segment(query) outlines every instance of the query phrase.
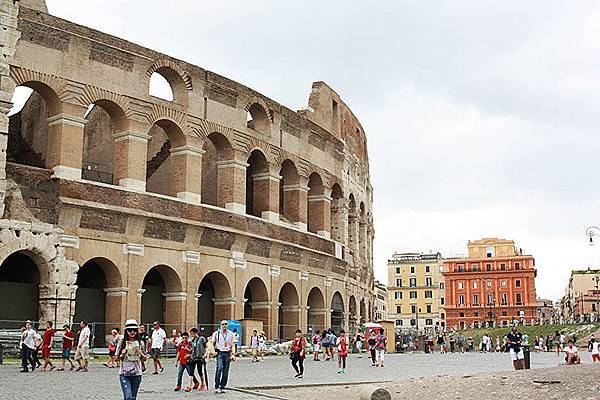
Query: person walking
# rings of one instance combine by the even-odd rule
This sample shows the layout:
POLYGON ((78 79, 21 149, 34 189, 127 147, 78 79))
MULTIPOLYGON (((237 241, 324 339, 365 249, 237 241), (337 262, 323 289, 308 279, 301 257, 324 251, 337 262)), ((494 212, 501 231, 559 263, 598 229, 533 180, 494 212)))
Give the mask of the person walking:
POLYGON ((387 342, 387 338, 384 334, 384 329, 380 327, 380 331, 378 336, 377 334, 377 340, 376 359, 379 367, 383 368, 384 366, 384 358, 387 342))
POLYGON ((321 339, 321 343, 323 348, 324 358, 325 362, 330 360, 329 353, 329 348, 331 344, 330 339, 331 337, 328 330, 324 330, 321 339))
POLYGON ((166 343, 167 337, 165 330, 161 327, 159 321, 153 321, 153 330, 151 336, 151 341, 150 356, 152 357, 154 366, 154 370, 153 374, 156 375, 163 372, 164 368, 160 360, 161 353, 166 343))
POLYGON ((346 372, 346 368, 348 353, 348 344, 344 329, 340 329, 340 335, 337 340, 336 344, 338 353, 338 374, 344 373, 346 372))
POLYGON ((144 350, 143 345, 139 339, 139 325, 135 319, 128 319, 125 323, 125 335, 118 345, 116 352, 121 364, 119 370, 119 380, 123 395, 124 400, 135 400, 142 381, 142 367, 141 362, 147 357, 144 350))
POLYGON ((33 361, 32 356, 33 349, 35 348, 35 337, 36 333, 32 326, 32 322, 28 320, 25 325, 24 329, 22 329, 21 340, 21 368, 20 372, 26 373, 30 371, 28 366, 30 363, 34 372, 36 365, 33 361))
POLYGON ((72 371, 74 368, 74 364, 70 357, 71 357, 71 351, 73 346, 74 340, 74 334, 70 328, 68 324, 63 325, 62 344, 62 349, 61 358, 62 366, 56 371, 64 371, 66 362, 67 360, 70 364, 70 370, 72 371))
POLYGON ((225 319, 220 322, 221 328, 214 332, 211 340, 215 351, 213 355, 217 358, 216 363, 217 361, 215 376, 215 393, 225 393, 225 389, 227 384, 229 372, 230 364, 231 361, 235 361, 235 348, 236 344, 234 340, 234 333, 228 329, 228 323, 225 319))
POLYGON ((599 343, 593 336, 591 339, 591 351, 592 361, 593 363, 600 362, 600 356, 599 343))
POLYGON ((455 352, 455 333, 453 329, 449 334, 449 340, 450 352, 453 353, 455 352))
MULTIPOLYGON (((148 333, 146 332, 145 325, 141 324, 138 329, 138 338, 142 347, 142 350, 146 353, 148 352, 149 340, 150 338, 148 333)), ((146 372, 145 358, 141 359, 142 372, 146 372)))
POLYGON ((192 391, 191 383, 193 379, 193 375, 190 371, 188 361, 191 356, 192 349, 191 348, 191 344, 189 341, 189 335, 186 331, 181 334, 181 340, 177 347, 176 367, 178 372, 177 375, 177 383, 174 391, 180 391, 182 383, 183 373, 185 371, 187 372, 190 378, 190 385, 184 389, 187 393, 192 391))
POLYGON ((304 368, 304 360, 306 356, 306 339, 304 338, 300 329, 297 329, 295 333, 295 337, 292 342, 290 353, 290 357, 292 366, 296 372, 295 378, 303 378, 304 368))
POLYGON ((252 362, 258 362, 258 354, 259 342, 259 338, 257 330, 253 330, 253 333, 250 339, 250 344, 252 355, 252 362))
POLYGON ((197 389, 200 384, 200 391, 207 390, 204 373, 205 369, 206 359, 205 359, 207 351, 206 340, 203 336, 200 336, 197 328, 194 327, 190 329, 191 355, 188 361, 190 380, 190 387, 193 383, 193 389, 197 389), (198 374, 200 378, 200 383, 195 376, 195 370, 198 370, 198 374))
POLYGON ((266 347, 266 339, 267 341, 266 335, 264 331, 261 331, 260 335, 259 336, 259 352, 261 361, 264 361, 264 356, 266 352, 267 348, 266 347))
POLYGON ((80 321, 80 329, 78 342, 76 350, 75 359, 79 366, 76 371, 83 372, 88 372, 89 356, 89 343, 90 345, 91 332, 86 321, 80 321))
POLYGON ((523 369, 525 369, 524 353, 522 348, 523 344, 523 334, 517 331, 517 325, 514 325, 511 332, 507 336, 507 343, 510 349, 510 353, 513 364, 515 370, 519 369, 519 365, 523 369))
POLYGON ((463 353, 464 353, 465 350, 464 347, 465 338, 463 333, 461 332, 458 337, 458 347, 460 352, 463 353))
POLYGON ((367 341, 367 348, 370 354, 372 362, 372 366, 376 366, 376 362, 377 358, 376 359, 377 343, 377 335, 375 329, 370 330, 370 335, 367 341))
POLYGON ((43 342, 43 340, 39 333, 40 332, 35 331, 34 338, 34 342, 35 346, 33 350, 32 349, 31 358, 32 368, 38 368, 42 366, 42 364, 39 359, 38 355, 42 348, 43 342))
POLYGON ((446 341, 445 336, 443 331, 440 331, 439 335, 438 333, 437 344, 439 345, 440 349, 440 354, 444 354, 446 351, 446 341))
POLYGON ((108 363, 102 364, 106 367, 111 368, 115 368, 117 361, 117 357, 116 353, 117 347, 120 341, 118 333, 116 329, 111 329, 111 335, 107 343, 107 346, 109 354, 109 359, 108 363))
POLYGON ((316 330, 316 331, 312 338, 311 339, 313 346, 314 361, 320 361, 319 357, 321 344, 321 339, 320 330, 316 330))
POLYGON ((355 338, 355 350, 358 354, 358 357, 356 358, 362 358, 362 347, 363 341, 364 339, 360 330, 358 330, 356 335, 355 338))
POLYGON ((54 341, 55 331, 53 328, 53 321, 47 321, 46 325, 46 329, 43 336, 42 345, 42 356, 44 359, 44 363, 41 371, 46 371, 46 369, 49 365, 51 371, 55 369, 55 367, 51 361, 50 358, 52 346, 54 341))

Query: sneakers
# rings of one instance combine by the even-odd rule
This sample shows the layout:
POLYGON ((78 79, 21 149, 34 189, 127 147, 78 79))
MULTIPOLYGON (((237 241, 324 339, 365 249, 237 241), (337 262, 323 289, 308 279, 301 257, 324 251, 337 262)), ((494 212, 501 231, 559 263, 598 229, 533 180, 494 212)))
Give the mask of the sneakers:
POLYGON ((189 387, 187 387, 183 390, 186 392, 191 392, 192 390, 192 388, 188 386, 189 387))
POLYGON ((162 373, 164 371, 164 367, 161 367, 160 372, 158 373, 162 373))
POLYGON ((302 379, 303 378, 303 374, 301 374, 297 376, 298 379, 302 379))
POLYGON ((342 373, 342 370, 340 369, 338 369, 337 373, 340 374, 342 373))
POLYGON ((222 393, 221 392, 220 388, 216 388, 215 391, 216 394, 222 393))
POLYGON ((175 393, 176 392, 181 390, 181 387, 180 386, 176 386, 174 389, 175 393))
POLYGON ((198 389, 199 385, 199 383, 197 382, 193 385, 193 389, 198 389))
POLYGON ((200 386, 199 391, 203 391, 207 390, 206 386, 204 384, 200 386))
POLYGON ((57 371, 64 371, 64 368, 58 368, 57 371))

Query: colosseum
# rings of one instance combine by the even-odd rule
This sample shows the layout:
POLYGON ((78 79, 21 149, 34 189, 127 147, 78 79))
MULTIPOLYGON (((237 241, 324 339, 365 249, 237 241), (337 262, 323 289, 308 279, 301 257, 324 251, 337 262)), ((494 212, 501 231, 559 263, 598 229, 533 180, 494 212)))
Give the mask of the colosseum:
POLYGON ((298 326, 306 331, 327 327, 351 329, 372 316, 374 303, 372 249, 373 238, 372 199, 365 132, 357 118, 334 90, 323 82, 312 83, 307 107, 296 112, 245 86, 213 72, 107 34, 49 15, 44 0, 0 0, 0 45, 3 56, 0 65, 0 325, 28 319, 61 323, 85 320, 101 325, 121 325, 124 318, 136 318, 146 323, 159 319, 168 327, 211 326, 220 318, 261 323, 269 338, 287 339, 298 326), (150 81, 158 76, 168 82, 173 98, 164 99, 149 94, 150 81), (14 92, 26 87, 33 92, 21 110, 11 113, 14 92))

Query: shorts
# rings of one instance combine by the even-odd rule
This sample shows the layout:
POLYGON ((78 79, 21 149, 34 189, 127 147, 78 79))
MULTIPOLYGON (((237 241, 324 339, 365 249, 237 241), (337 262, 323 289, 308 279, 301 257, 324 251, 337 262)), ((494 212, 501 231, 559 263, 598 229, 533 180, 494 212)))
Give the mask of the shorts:
POLYGON ((361 350, 362 348, 362 343, 361 341, 357 341, 355 344, 355 346, 357 350, 361 350))
POLYGON ((190 377, 194 376, 195 371, 197 370, 200 377, 203 377, 203 370, 204 362, 202 361, 190 361, 188 360, 186 367, 188 373, 190 377))
POLYGON ((256 348, 252 348, 252 356, 255 357, 258 355, 258 349, 256 348))
POLYGON ((592 354, 592 361, 595 362, 597 361, 600 362, 600 354, 592 354))
POLYGON ((109 353, 108 353, 110 357, 116 356, 115 355, 115 351, 117 350, 109 350, 109 353))
POLYGON ((76 349, 75 360, 81 360, 88 361, 90 357, 89 352, 89 347, 80 347, 76 349))
POLYGON ((330 347, 330 343, 323 343, 322 345, 324 349, 328 349, 330 347))
POLYGON ((519 349, 518 352, 511 348, 510 351, 511 359, 512 361, 523 360, 524 358, 524 354, 523 349, 519 349))
POLYGON ((64 347, 61 354, 61 358, 65 360, 66 360, 70 359, 71 351, 71 349, 64 349, 64 347))
POLYGON ((50 356, 51 350, 49 346, 44 345, 43 347, 42 345, 42 352, 41 350, 42 356, 42 358, 49 358, 50 356))
POLYGON ((150 356, 151 358, 156 360, 160 358, 161 354, 161 349, 157 348, 151 348, 150 352, 150 356))
POLYGON ((319 344, 314 344, 314 352, 320 352, 321 348, 321 345, 319 344))

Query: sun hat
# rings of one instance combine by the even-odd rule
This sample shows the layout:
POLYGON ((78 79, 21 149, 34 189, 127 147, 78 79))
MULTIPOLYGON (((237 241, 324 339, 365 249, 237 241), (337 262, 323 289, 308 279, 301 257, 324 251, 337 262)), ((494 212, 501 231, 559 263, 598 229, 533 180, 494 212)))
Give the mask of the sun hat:
POLYGON ((127 319, 125 323, 125 329, 138 329, 139 327, 139 325, 135 319, 127 319))

